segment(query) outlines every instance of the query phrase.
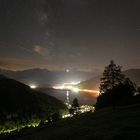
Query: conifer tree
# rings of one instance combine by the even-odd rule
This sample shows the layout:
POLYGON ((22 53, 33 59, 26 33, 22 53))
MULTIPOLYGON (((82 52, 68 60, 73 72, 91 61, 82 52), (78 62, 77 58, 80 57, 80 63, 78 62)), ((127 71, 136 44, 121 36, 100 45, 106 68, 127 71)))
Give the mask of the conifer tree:
POLYGON ((73 101, 72 106, 74 108, 78 108, 79 107, 79 103, 77 98, 76 97, 73 101))
POLYGON ((116 86, 124 81, 125 77, 122 73, 121 70, 121 66, 117 66, 112 59, 110 63, 107 67, 105 67, 104 73, 103 71, 103 76, 101 78, 100 89, 100 93, 102 94, 107 92, 107 90, 111 90, 112 89, 116 86))
POLYGON ((101 79, 100 88, 100 95, 97 99, 96 108, 100 108, 108 106, 112 106, 114 108, 118 105, 122 105, 131 104, 133 102, 133 98, 135 94, 136 90, 136 86, 128 77, 127 79, 123 73, 122 75, 121 68, 121 67, 116 65, 114 62, 115 61, 111 61, 109 65, 105 67, 105 69, 103 73, 103 75, 101 79))

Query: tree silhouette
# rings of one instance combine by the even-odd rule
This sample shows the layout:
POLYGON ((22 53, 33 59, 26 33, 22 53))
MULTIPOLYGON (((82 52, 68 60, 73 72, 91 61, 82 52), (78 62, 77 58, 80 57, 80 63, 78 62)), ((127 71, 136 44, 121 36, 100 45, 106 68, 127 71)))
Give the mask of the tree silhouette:
POLYGON ((79 103, 77 98, 75 98, 72 103, 72 108, 79 108, 79 103))
POLYGON ((123 82, 125 76, 123 75, 121 71, 121 67, 116 65, 113 60, 111 60, 109 65, 106 67, 105 68, 104 73, 103 71, 103 76, 101 78, 100 89, 100 93, 102 94, 106 92, 107 92, 107 90, 113 89, 113 88, 122 82, 123 82))
POLYGON ((130 104, 132 103, 133 97, 136 91, 136 87, 134 83, 128 78, 125 78, 125 76, 121 71, 121 67, 116 65, 113 60, 110 63, 105 69, 103 73, 103 75, 101 79, 100 90, 100 95, 97 99, 96 108, 100 108, 108 106, 112 106, 114 108, 119 105, 123 105, 130 104))
POLYGON ((75 115, 80 113, 78 113, 79 109, 79 103, 77 98, 75 98, 72 103, 72 106, 70 110, 69 109, 70 114, 75 115))

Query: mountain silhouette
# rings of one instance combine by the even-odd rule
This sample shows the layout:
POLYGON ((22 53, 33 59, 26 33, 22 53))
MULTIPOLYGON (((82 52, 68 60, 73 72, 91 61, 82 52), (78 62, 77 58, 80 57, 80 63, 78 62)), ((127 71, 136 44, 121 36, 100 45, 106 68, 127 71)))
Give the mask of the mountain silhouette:
POLYGON ((34 68, 36 69, 31 69, 19 71, 10 71, 1 69, 0 72, 0 74, 3 74, 11 78, 15 79, 28 85, 33 84, 35 84, 41 87, 51 87, 55 85, 61 84, 65 82, 80 81, 84 81, 97 74, 93 72, 87 72, 75 70, 70 70, 69 72, 63 71, 51 71, 47 69, 34 68))
POLYGON ((67 109, 63 103, 54 97, 51 96, 31 89, 30 87, 15 80, 11 79, 8 78, 2 75, 0 75, 0 123, 1 121, 0 126, 2 128, 0 131, 1 134, 1 130, 10 129, 11 129, 14 127, 18 127, 22 126, 27 125, 33 121, 34 121, 33 118, 35 118, 38 120, 42 121, 47 119, 50 117, 52 117, 52 115, 58 113, 60 116, 63 111, 67 111, 67 109), (8 125, 11 124, 13 125, 8 125))

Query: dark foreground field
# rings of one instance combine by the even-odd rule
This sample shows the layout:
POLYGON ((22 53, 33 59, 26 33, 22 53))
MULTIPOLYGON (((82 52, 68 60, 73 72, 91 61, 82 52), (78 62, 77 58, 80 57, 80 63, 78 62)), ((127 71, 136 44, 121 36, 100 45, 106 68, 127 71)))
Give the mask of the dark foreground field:
POLYGON ((15 136, 15 135, 8 137, 8 139, 21 140, 140 140, 140 105, 132 105, 134 106, 130 106, 119 108, 115 109, 117 110, 107 109, 101 110, 94 113, 91 113, 85 114, 68 119, 62 120, 59 121, 49 125, 50 126, 45 126, 32 129, 25 130, 23 131, 19 134, 15 136))

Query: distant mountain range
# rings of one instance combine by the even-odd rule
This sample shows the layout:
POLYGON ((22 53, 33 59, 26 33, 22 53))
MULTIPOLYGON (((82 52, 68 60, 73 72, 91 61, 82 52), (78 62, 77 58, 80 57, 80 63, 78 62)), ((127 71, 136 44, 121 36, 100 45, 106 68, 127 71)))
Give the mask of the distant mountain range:
POLYGON ((96 73, 92 72, 88 72, 72 70, 68 72, 64 71, 51 71, 47 69, 43 69, 35 68, 36 69, 31 69, 20 71, 12 71, 0 69, 0 74, 3 74, 11 78, 15 79, 28 85, 33 84, 35 84, 42 87, 51 87, 55 85, 64 83, 65 82, 72 82, 72 81, 76 82, 80 81, 84 81, 96 75, 96 73))
MULTIPOLYGON (((99 90, 100 81, 101 75, 94 77, 88 80, 84 81, 78 85, 79 87, 88 89, 99 90)), ((128 70, 127 70, 123 72, 126 76, 126 77, 130 78, 130 80, 134 82, 136 85, 140 85, 140 69, 130 69, 128 70)))
POLYGON ((0 133, 2 133, 14 130, 19 129, 25 126, 37 124, 36 123, 41 120, 45 120, 52 116, 53 114, 57 113, 61 113, 66 111, 67 110, 64 104, 60 101, 54 97, 51 96, 31 89, 30 87, 15 80, 7 78, 7 77, 0 75, 0 133))
MULTIPOLYGON (((0 69, 0 74, 3 74, 11 78, 15 79, 28 85, 34 84, 40 87, 51 87, 56 85, 61 84, 65 82, 70 82, 74 81, 78 82, 79 81, 83 81, 79 86, 83 88, 94 89, 98 90, 99 87, 101 74, 92 72, 88 72, 72 70, 70 72, 62 71, 51 71, 47 69, 43 69, 35 68, 36 69, 31 69, 20 71, 12 71, 0 69)), ((140 69, 130 69, 122 72, 134 82, 138 85, 140 85, 140 69)))

